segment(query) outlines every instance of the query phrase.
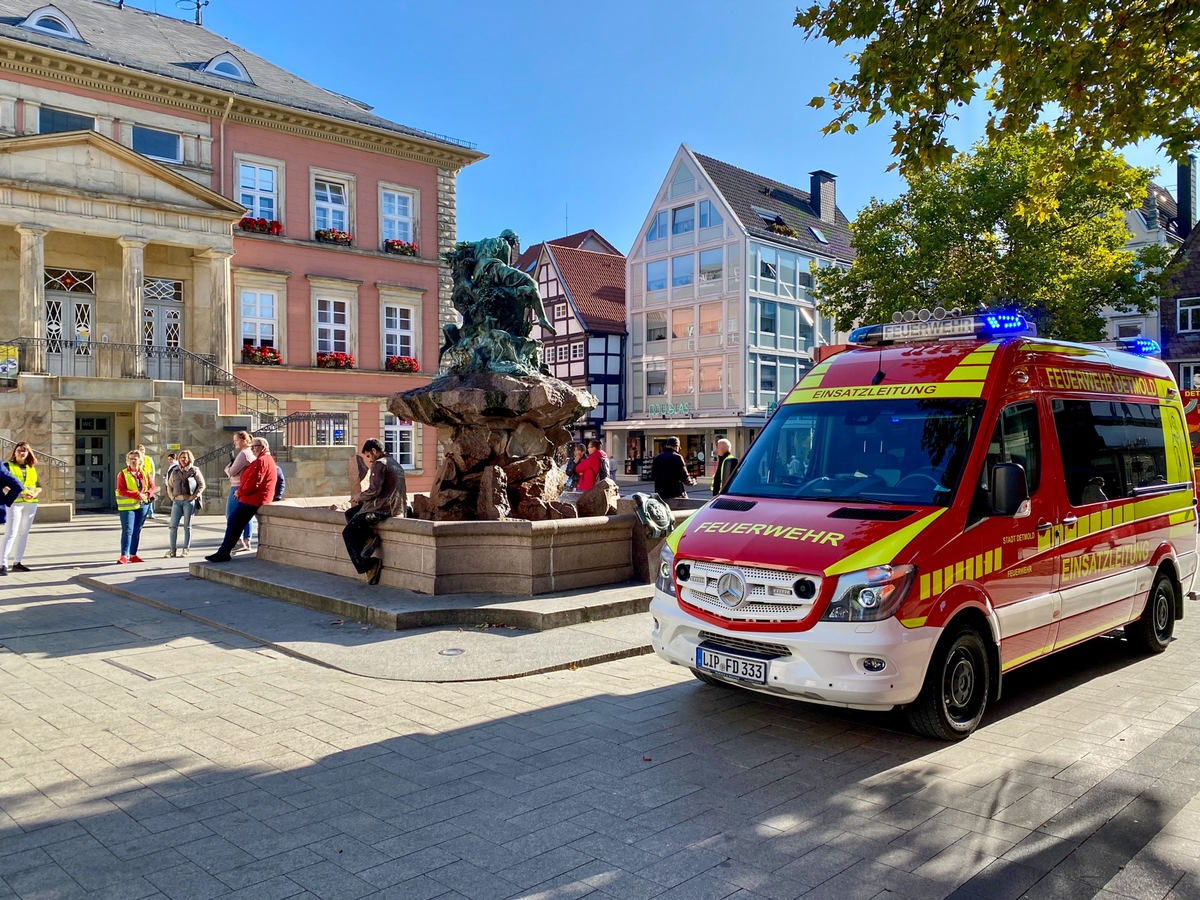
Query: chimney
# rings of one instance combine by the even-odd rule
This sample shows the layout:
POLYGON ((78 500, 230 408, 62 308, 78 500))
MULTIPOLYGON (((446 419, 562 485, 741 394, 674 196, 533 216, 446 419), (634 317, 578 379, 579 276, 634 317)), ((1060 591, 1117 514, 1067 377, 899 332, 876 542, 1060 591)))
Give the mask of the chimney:
POLYGON ((823 170, 817 170, 810 173, 810 202, 820 220, 831 223, 835 221, 836 197, 835 175, 823 170))
POLYGON ((1177 204, 1178 208, 1177 223, 1177 232, 1182 239, 1186 239, 1196 222, 1197 214, 1196 170, 1197 163, 1195 154, 1188 153, 1185 161, 1179 164, 1177 170, 1177 204))

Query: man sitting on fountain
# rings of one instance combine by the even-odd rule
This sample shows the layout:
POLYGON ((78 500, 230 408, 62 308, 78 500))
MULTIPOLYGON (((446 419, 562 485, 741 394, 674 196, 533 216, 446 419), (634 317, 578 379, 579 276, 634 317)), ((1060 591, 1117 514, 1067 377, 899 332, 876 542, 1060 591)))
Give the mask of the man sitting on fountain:
POLYGON ((370 486, 361 493, 358 503, 346 510, 347 525, 343 531, 343 537, 351 561, 358 573, 369 575, 368 584, 378 584, 382 569, 382 560, 373 556, 382 541, 373 527, 384 519, 395 516, 404 517, 407 505, 407 496, 404 470, 399 463, 387 456, 383 446, 377 439, 369 439, 363 444, 362 455, 370 465, 370 486))

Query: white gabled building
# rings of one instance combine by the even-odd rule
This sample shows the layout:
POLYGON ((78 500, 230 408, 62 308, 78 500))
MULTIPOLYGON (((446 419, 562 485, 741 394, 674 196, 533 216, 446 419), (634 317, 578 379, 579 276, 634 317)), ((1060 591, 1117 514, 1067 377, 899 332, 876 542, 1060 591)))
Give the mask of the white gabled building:
POLYGON ((811 294, 814 268, 851 263, 849 222, 836 205, 835 176, 823 170, 813 171, 806 191, 699 154, 681 144, 627 257, 627 327, 629 333, 625 419, 606 423, 609 455, 628 473, 648 473, 649 462, 670 435, 680 438, 682 452, 697 476, 711 474, 712 448, 718 437, 729 437, 739 457, 810 363, 815 346, 835 342, 831 323, 818 315, 811 294))

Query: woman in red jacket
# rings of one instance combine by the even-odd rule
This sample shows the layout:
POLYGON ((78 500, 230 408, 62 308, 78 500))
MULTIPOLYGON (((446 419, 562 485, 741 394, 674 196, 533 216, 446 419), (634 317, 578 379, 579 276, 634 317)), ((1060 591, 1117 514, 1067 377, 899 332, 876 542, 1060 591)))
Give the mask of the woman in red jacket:
POLYGON ((576 463, 575 472, 578 482, 576 490, 583 492, 592 488, 600 480, 601 468, 601 454, 599 450, 594 450, 576 463))
POLYGON ((273 501, 278 476, 275 462, 270 454, 268 442, 264 438, 255 436, 251 441, 250 448, 256 458, 241 471, 241 478, 237 493, 237 502, 228 520, 224 540, 216 553, 206 556, 206 560, 217 563, 230 561, 232 549, 242 531, 262 506, 273 501))

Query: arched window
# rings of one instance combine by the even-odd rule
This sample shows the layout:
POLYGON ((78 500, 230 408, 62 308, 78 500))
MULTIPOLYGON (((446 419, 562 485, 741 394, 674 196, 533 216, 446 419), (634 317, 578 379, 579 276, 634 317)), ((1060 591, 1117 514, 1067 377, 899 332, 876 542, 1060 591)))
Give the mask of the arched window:
POLYGON ((69 17, 52 4, 33 11, 20 25, 23 27, 61 37, 82 42, 83 38, 69 17))
POLYGON ((204 72, 239 81, 250 83, 254 83, 244 66, 229 51, 212 58, 203 68, 204 72))

